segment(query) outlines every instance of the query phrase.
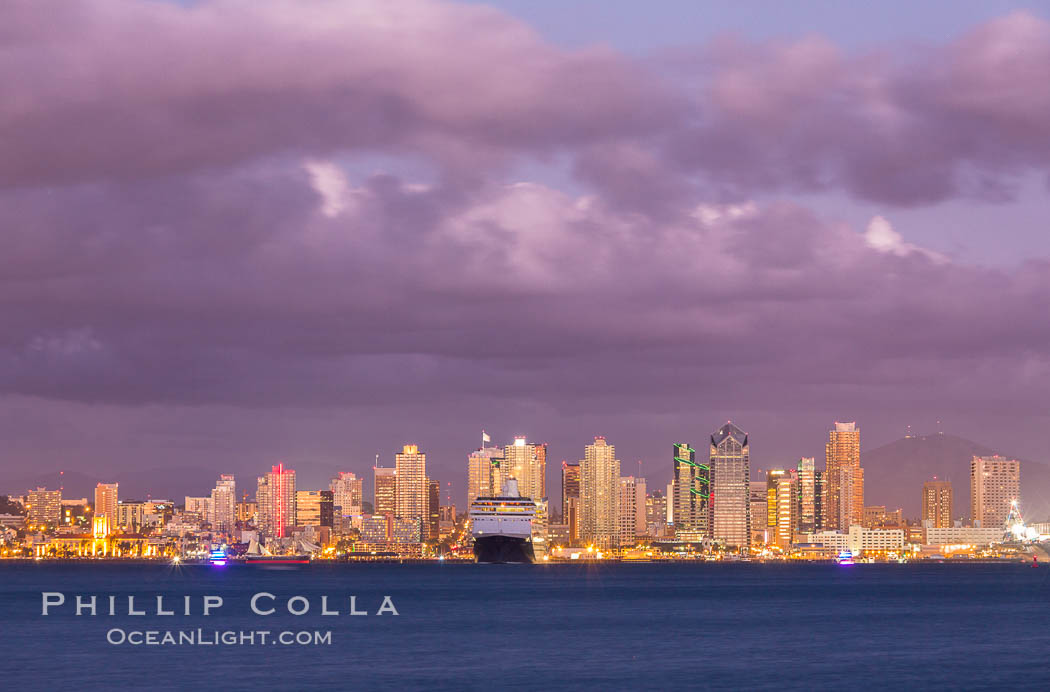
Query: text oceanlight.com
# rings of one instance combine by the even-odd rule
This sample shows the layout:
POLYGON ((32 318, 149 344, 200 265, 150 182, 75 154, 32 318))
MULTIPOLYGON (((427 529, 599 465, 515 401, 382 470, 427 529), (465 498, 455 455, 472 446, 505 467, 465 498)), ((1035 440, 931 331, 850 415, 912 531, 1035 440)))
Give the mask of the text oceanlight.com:
POLYGON ((331 645, 332 640, 331 631, 285 631, 275 632, 267 630, 246 631, 242 630, 206 630, 202 629, 173 631, 169 630, 126 630, 119 628, 112 628, 106 634, 106 641, 112 645, 151 646, 262 646, 269 645, 302 646, 331 645))

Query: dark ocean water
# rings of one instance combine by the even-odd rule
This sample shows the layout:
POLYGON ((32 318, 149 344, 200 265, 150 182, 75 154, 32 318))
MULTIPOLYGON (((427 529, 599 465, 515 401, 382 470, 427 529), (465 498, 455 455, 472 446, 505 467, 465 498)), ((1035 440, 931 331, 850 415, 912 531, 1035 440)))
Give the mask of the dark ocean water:
POLYGON ((606 565, 316 565, 295 569, 168 567, 155 565, 0 563, 0 612, 6 665, 0 689, 114 690, 134 685, 143 689, 479 689, 840 689, 847 686, 875 689, 1049 689, 1046 658, 1050 645, 1050 570, 1017 564, 911 565, 614 564, 606 565), (127 631, 206 630, 331 631, 331 645, 182 646, 110 645, 105 638, 112 627, 127 631), (262 590, 278 595, 278 613, 264 617, 251 613, 250 596, 262 590), (193 596, 194 616, 155 616, 155 597, 159 594, 180 613, 184 594, 193 596), (71 606, 75 594, 99 595, 99 615, 76 617, 71 606), (41 616, 41 591, 65 592, 68 604, 41 616), (286 599, 297 594, 311 599, 311 613, 296 617, 283 610, 286 599), (204 593, 223 596, 224 606, 207 618, 199 614, 204 593), (363 618, 346 615, 348 595, 373 614, 363 618), (374 616, 384 595, 389 595, 400 615, 374 616), (322 594, 345 613, 337 617, 319 615, 322 594), (148 607, 147 616, 126 615, 127 595, 148 607), (107 616, 109 594, 118 594, 118 616, 107 616))

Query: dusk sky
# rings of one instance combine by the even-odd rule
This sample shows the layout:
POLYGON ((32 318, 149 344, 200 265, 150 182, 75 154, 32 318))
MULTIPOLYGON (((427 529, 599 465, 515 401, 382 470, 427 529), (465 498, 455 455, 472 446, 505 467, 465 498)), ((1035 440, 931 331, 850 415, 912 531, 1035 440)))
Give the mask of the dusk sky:
POLYGON ((427 452, 430 474, 464 493, 466 457, 486 429, 499 444, 519 433, 550 444, 550 461, 578 460, 594 434, 615 443, 624 470, 667 482, 673 441, 700 443, 728 418, 750 433, 755 468, 822 454, 827 430, 835 420, 858 420, 865 449, 937 427, 1026 459, 1050 460, 1050 3, 618 2, 273 1, 7 0, 0 16, 0 477, 65 468, 117 481, 126 469, 189 465, 236 473, 247 486, 272 463, 336 465, 361 474, 411 441, 427 452))

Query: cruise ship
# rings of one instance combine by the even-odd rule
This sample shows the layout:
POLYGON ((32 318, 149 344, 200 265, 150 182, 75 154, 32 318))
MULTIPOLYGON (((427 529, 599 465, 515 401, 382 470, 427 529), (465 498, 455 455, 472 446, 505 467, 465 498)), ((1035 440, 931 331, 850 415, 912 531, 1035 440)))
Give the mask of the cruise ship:
POLYGON ((505 482, 499 497, 478 497, 470 506, 470 516, 476 561, 480 563, 530 563, 536 561, 532 540, 532 525, 536 512, 536 506, 532 499, 520 496, 516 480, 510 479, 505 482))

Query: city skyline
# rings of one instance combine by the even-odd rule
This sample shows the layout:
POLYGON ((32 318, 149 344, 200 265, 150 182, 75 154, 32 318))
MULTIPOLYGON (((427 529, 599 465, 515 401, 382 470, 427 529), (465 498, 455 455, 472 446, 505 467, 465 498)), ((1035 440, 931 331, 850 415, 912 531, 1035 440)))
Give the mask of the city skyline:
POLYGON ((1010 429, 1008 455, 1043 463, 1050 459, 1045 400, 1050 384, 1050 328, 1038 316, 1049 299, 1045 180, 1048 109, 1040 79, 1050 47, 1048 3, 1026 7, 926 4, 905 27, 896 18, 903 5, 755 13, 715 1, 703 12, 681 1, 657 9, 612 2, 602 22, 565 20, 576 11, 544 3, 363 2, 364 13, 321 2, 309 12, 262 0, 228 13, 221 2, 126 2, 122 13, 76 2, 82 30, 72 31, 44 1, 15 3, 5 18, 18 58, 1 65, 13 109, 0 114, 13 145, 0 165, 4 339, 0 343, 0 473, 12 479, 57 470, 114 476, 140 468, 200 468, 244 474, 261 462, 346 467, 413 440, 425 445, 434 477, 452 476, 478 425, 551 445, 550 469, 585 437, 613 435, 625 466, 663 464, 669 440, 697 441, 711 421, 740 420, 753 438, 756 467, 819 454, 825 420, 861 420, 872 447, 898 439, 904 431, 947 431, 992 446, 1010 429))

